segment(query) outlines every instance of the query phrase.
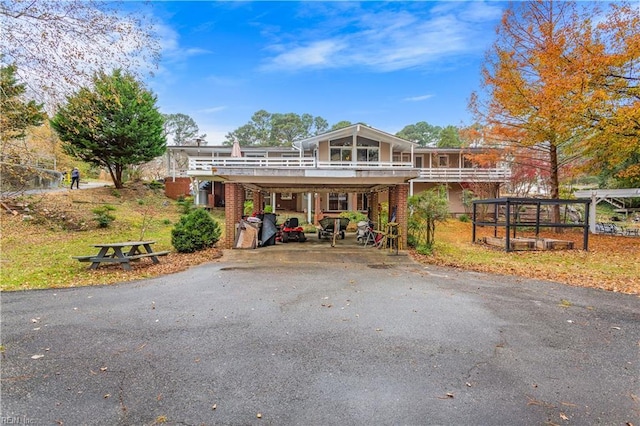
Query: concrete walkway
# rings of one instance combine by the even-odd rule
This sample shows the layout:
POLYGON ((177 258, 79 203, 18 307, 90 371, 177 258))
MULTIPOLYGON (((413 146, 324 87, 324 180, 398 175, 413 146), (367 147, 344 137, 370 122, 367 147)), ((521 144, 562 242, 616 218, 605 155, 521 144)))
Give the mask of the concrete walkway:
MULTIPOLYGON (((56 192, 71 191, 70 187, 66 183, 65 186, 46 188, 33 189, 24 191, 25 194, 36 194, 43 193, 56 192)), ((113 182, 99 181, 81 181, 79 184, 79 190, 87 189, 98 188, 106 186, 113 186, 113 182)), ((75 187, 73 190, 76 191, 75 187)))
POLYGON ((381 250, 328 248, 312 242, 227 252, 219 262, 196 267, 178 274, 114 286, 8 293, 2 293, 2 422, 10 424, 121 425, 543 425, 617 425, 640 424, 640 303, 638 297, 530 280, 416 265, 406 256, 389 256, 381 250))

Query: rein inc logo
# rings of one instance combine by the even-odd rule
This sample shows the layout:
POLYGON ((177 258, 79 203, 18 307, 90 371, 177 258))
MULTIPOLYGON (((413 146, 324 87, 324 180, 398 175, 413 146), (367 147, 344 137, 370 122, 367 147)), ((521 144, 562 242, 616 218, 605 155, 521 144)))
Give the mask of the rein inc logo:
POLYGON ((40 422, 36 419, 25 416, 20 417, 18 416, 8 416, 0 418, 0 425, 36 425, 40 422))

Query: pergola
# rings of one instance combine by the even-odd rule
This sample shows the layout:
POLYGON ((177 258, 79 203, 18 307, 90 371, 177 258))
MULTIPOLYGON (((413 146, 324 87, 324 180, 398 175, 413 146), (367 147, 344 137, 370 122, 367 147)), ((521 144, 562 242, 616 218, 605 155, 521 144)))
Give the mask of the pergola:
POLYGON ((596 206, 599 202, 611 199, 640 198, 640 188, 630 188, 626 189, 603 189, 581 190, 575 192, 576 198, 590 198, 591 202, 589 212, 589 224, 591 233, 596 233, 596 206))

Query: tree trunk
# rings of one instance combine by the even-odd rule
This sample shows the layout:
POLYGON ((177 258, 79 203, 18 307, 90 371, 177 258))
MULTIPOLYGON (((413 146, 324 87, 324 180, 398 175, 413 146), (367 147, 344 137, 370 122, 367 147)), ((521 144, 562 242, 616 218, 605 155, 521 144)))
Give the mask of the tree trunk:
POLYGON ((110 174, 112 180, 116 189, 121 189, 123 188, 122 179, 122 171, 120 166, 116 165, 114 166, 108 165, 107 167, 110 174), (115 171, 114 169, 113 167, 115 167, 115 171))
MULTIPOLYGON (((550 194, 552 199, 559 199, 559 182, 558 161, 558 157, 557 148, 556 144, 552 142, 550 146, 549 156, 550 172, 550 177, 549 181, 550 187, 550 194)), ((554 203, 552 213, 552 219, 554 223, 560 223, 560 205, 554 203)), ((562 228, 554 228, 554 233, 562 233, 562 228)))

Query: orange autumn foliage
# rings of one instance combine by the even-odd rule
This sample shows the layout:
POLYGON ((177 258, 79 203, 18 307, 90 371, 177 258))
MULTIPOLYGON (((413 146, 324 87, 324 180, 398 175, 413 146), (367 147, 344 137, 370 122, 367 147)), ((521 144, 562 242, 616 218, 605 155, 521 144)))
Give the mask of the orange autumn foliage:
POLYGON ((482 126, 483 144, 501 147, 508 157, 531 158, 546 165, 551 198, 559 197, 559 180, 578 164, 586 168, 604 162, 610 168, 633 177, 640 171, 637 165, 640 160, 640 102, 638 62, 640 58, 640 10, 620 1, 601 12, 599 4, 556 1, 515 2, 507 9, 497 30, 497 38, 486 59, 483 69, 482 94, 474 93, 469 106, 482 126))

